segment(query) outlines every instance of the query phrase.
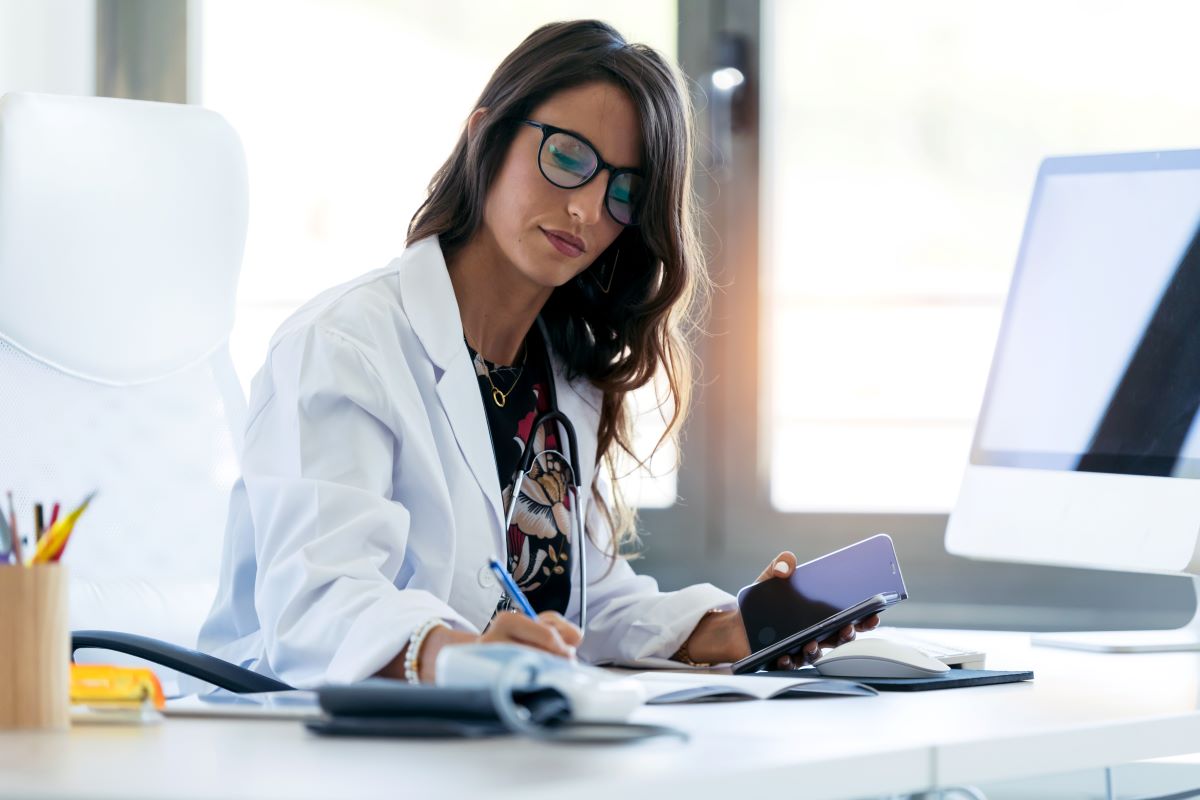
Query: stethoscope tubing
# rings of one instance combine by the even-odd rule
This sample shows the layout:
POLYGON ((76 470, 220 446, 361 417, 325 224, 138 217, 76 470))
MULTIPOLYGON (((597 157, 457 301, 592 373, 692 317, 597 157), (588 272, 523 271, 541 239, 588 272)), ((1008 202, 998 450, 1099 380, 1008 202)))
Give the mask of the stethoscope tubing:
POLYGON ((524 481, 535 457, 534 446, 537 431, 547 424, 557 422, 566 436, 569 450, 568 455, 571 472, 571 486, 574 490, 572 509, 574 520, 577 558, 579 565, 579 626, 581 631, 586 630, 586 547, 582 511, 582 496, 576 432, 572 423, 557 407, 555 395, 551 389, 550 400, 552 408, 535 419, 531 427, 518 464, 517 474, 506 515, 503 529, 506 535, 511 526, 524 481))

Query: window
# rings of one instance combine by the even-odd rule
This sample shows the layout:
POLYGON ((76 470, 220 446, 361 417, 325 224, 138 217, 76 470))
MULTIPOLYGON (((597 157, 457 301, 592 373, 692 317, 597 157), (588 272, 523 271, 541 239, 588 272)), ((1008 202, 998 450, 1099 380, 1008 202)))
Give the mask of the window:
POLYGON ((764 4, 763 233, 765 374, 770 376, 770 498, 781 511, 944 512, 951 509, 966 458, 1038 161, 1054 154, 1195 147, 1200 108, 1190 84, 1200 65, 1187 33, 1200 19, 1200 8, 1188 3, 1156 3, 1154 14, 1138 13, 1129 6, 1080 2, 991 6, 948 2, 838 4, 778 0, 764 4))
POLYGON ((11 91, 44 92, 80 95, 94 94, 96 81, 96 3, 86 0, 46 0, 36 4, 0 0, 0 95, 11 91))

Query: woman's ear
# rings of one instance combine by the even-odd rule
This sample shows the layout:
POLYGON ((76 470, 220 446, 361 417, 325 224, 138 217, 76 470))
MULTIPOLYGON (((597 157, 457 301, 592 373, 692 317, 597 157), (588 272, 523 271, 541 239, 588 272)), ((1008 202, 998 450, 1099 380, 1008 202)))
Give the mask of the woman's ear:
POLYGON ((467 133, 469 138, 474 136, 479 124, 487 114, 489 109, 485 107, 481 107, 474 110, 469 117, 467 121, 467 133))

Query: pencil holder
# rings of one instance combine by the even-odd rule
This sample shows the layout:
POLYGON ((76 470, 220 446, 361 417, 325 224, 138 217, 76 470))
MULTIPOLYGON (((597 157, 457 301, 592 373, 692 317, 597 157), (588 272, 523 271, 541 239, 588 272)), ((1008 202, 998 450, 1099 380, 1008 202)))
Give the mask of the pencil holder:
POLYGON ((68 591, 65 568, 57 562, 27 566, 0 566, 0 729, 66 729, 69 724, 69 669, 68 591))

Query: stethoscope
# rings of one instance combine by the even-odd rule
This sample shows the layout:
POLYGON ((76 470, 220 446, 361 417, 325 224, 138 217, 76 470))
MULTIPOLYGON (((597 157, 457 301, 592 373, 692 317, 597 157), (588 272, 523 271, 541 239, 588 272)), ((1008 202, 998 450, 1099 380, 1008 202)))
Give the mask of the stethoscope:
MULTIPOLYGON (((547 353, 546 358, 546 370, 548 389, 549 410, 538 416, 533 422, 519 460, 517 474, 506 515, 503 530, 506 534, 510 530, 524 481, 536 455, 534 447, 537 431, 549 423, 558 423, 566 437, 569 450, 568 460, 570 471, 570 488, 575 491, 571 501, 579 572, 579 626, 581 631, 586 629, 586 576, 585 555, 586 547, 581 504, 580 470, 576 434, 573 424, 558 408, 553 367, 547 353)), ((562 457, 562 452, 546 450, 542 454, 555 453, 562 457)))
MULTIPOLYGON (((605 723, 577 723, 547 727, 531 722, 527 711, 516 708, 512 690, 525 682, 520 673, 528 670, 534 677, 543 664, 527 655, 508 662, 491 687, 493 702, 499 717, 511 730, 541 739, 592 743, 619 741, 633 741, 663 735, 687 740, 687 735, 673 728, 650 724, 617 722, 605 723)), ((535 457, 534 446, 537 431, 547 424, 558 423, 566 437, 569 449, 568 462, 571 474, 569 491, 573 488, 572 508, 579 569, 579 626, 581 631, 586 630, 586 568, 585 564, 586 538, 583 524, 580 475, 576 432, 568 417, 558 409, 554 372, 547 352, 546 356, 549 410, 535 418, 522 451, 504 526, 505 533, 510 530, 523 483, 535 457)), ((562 457, 561 451, 545 450, 543 454, 554 453, 562 457)))

